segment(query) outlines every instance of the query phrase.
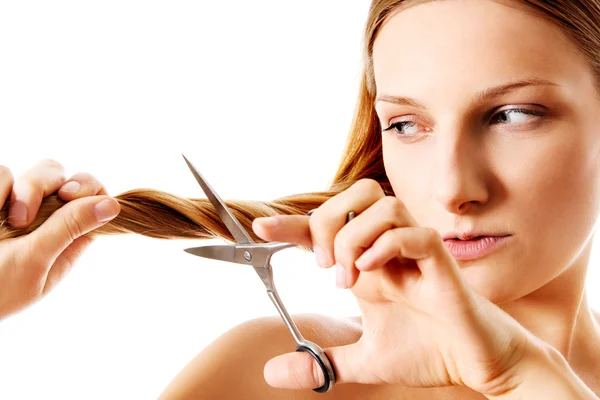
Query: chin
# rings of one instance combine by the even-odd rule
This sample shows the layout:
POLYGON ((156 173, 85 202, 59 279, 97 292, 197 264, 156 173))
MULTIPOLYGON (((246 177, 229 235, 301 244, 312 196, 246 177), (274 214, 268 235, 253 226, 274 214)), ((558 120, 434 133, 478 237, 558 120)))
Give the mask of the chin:
POLYGON ((481 260, 466 261, 462 261, 458 263, 462 275, 470 288, 493 303, 498 305, 518 299, 526 295, 528 292, 524 284, 528 281, 518 272, 518 268, 512 271, 506 268, 506 263, 497 263, 481 260))

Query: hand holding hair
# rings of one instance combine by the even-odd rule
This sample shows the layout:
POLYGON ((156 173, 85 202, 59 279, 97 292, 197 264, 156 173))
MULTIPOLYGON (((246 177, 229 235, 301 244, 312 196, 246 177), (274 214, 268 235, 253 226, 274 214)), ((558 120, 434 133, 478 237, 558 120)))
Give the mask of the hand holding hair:
MULTIPOLYGON (((141 189, 131 190, 113 197, 108 196, 102 184, 89 174, 79 173, 66 180, 63 166, 54 160, 45 160, 38 163, 15 181, 9 168, 0 165, 0 319, 16 312, 41 298, 60 281, 72 267, 78 257, 96 236, 134 233, 161 239, 211 239, 217 237, 232 241, 231 235, 207 199, 187 199, 154 189, 141 189)), ((232 201, 226 203, 257 242, 262 241, 250 228, 253 219, 258 216, 305 213, 321 204, 330 196, 329 192, 319 192, 285 197, 271 202, 245 201, 232 201)))
POLYGON ((104 224, 119 213, 119 204, 108 196, 103 186, 89 174, 79 173, 66 182, 62 165, 52 160, 44 160, 35 165, 15 181, 11 172, 7 167, 0 166, 0 205, 2 209, 0 213, 0 250, 0 319, 22 309, 42 297, 69 271, 80 254, 89 244, 92 239, 85 234, 104 224), (40 207, 44 198, 57 191, 55 203, 65 205, 52 214, 47 206, 40 207))

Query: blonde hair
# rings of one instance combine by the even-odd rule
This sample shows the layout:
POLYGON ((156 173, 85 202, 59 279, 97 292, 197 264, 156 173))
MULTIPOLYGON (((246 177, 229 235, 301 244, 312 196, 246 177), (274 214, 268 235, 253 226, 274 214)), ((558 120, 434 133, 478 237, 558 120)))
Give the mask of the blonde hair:
MULTIPOLYGON (((364 32, 363 45, 363 65, 355 113, 341 162, 328 191, 291 195, 271 201, 250 201, 244 200, 226 201, 232 212, 257 242, 261 241, 253 232, 251 226, 253 218, 283 214, 304 214, 347 188, 357 181, 366 178, 373 179, 381 185, 386 195, 394 195, 384 169, 380 136, 381 128, 374 106, 376 91, 372 56, 374 42, 383 24, 389 17, 405 8, 432 0, 374 0, 371 4, 364 32)), ((91 232, 86 236, 132 233, 163 239, 206 239, 218 237, 232 241, 232 237, 207 199, 187 199, 154 189, 135 189, 115 196, 121 206, 121 212, 114 220, 91 232)), ((540 14, 562 28, 589 62, 596 75, 600 77, 600 1, 596 0, 521 0, 540 14)), ((65 202, 54 193, 44 199, 35 221, 25 229, 12 228, 7 222, 7 203, 0 211, 0 240, 16 237, 31 232, 65 202)))

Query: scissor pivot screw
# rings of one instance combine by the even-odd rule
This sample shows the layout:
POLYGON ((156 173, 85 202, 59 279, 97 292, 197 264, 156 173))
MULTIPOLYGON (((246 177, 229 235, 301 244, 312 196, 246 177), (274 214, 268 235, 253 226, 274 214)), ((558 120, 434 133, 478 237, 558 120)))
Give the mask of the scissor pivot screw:
POLYGON ((250 261, 252 260, 252 256, 250 252, 245 250, 244 255, 245 260, 250 261))

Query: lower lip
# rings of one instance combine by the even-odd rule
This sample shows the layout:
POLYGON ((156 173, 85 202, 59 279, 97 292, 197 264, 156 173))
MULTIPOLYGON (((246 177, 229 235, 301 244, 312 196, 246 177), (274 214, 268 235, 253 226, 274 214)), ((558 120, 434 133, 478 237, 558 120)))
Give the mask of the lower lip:
POLYGON ((494 251, 509 238, 509 236, 495 237, 486 236, 477 239, 467 240, 450 239, 444 240, 444 243, 456 260, 474 260, 488 255, 494 251))

